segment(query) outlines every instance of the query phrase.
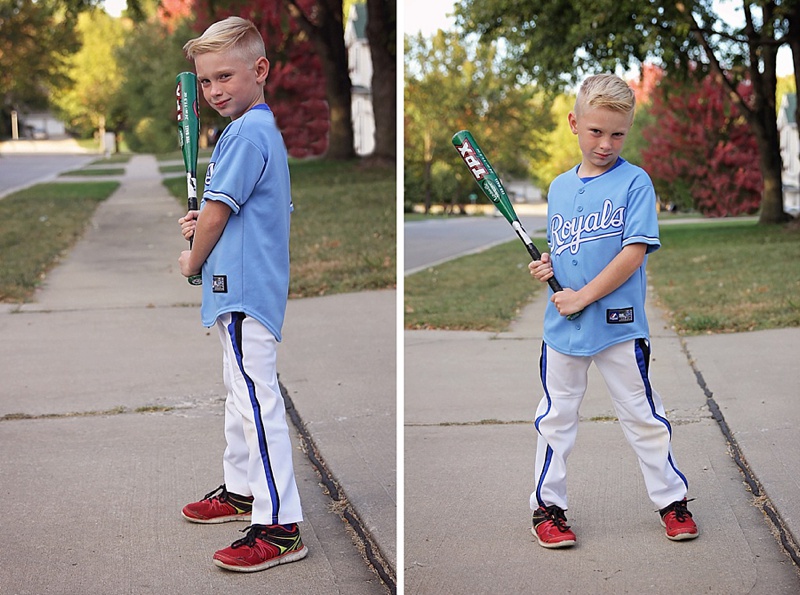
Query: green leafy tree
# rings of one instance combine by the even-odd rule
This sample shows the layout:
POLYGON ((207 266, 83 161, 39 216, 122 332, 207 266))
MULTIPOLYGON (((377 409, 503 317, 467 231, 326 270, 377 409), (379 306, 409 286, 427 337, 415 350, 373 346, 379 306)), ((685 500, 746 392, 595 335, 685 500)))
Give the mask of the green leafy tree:
MULTIPOLYGON (((90 4, 83 0, 0 0, 0 107, 6 115, 11 109, 42 108, 46 106, 48 89, 67 83, 65 71, 67 57, 79 48, 79 41, 75 33, 75 24, 78 14, 90 4)), ((4 116, 0 121, 0 136, 8 132, 8 119, 4 116)))
POLYGON ((97 130, 102 135, 107 126, 113 130, 120 121, 114 110, 115 99, 122 81, 122 76, 115 54, 123 42, 124 30, 124 21, 113 18, 100 9, 92 9, 81 14, 78 18, 76 31, 81 42, 81 49, 66 60, 66 73, 72 84, 53 87, 51 94, 51 104, 64 122, 71 128, 83 136, 88 136, 97 130))
POLYGON ((521 72, 548 86, 562 87, 596 71, 614 71, 640 65, 648 58, 658 58, 669 72, 703 75, 711 71, 741 111, 757 140, 759 163, 764 183, 760 216, 761 223, 779 223, 787 218, 783 211, 780 158, 776 119, 776 55, 780 45, 791 44, 796 62, 800 61, 800 2, 796 0, 742 1, 743 26, 735 26, 722 20, 713 10, 713 0, 690 0, 674 3, 639 0, 595 0, 590 3, 577 0, 464 0, 457 8, 457 23, 467 32, 478 32, 485 40, 504 39, 521 72), (740 96, 741 83, 748 80, 752 83, 752 101, 740 96))
MULTIPOLYGON (((533 173, 532 163, 538 162, 543 155, 542 135, 551 126, 551 119, 543 97, 533 85, 519 84, 496 44, 478 44, 476 39, 460 40, 458 33, 439 31, 430 38, 419 35, 405 37, 404 156, 407 191, 422 187, 424 196, 412 196, 413 200, 424 202, 427 211, 434 200, 447 203, 455 199, 451 196, 434 196, 434 163, 448 164, 452 176, 459 181, 458 200, 462 201, 477 188, 451 143, 452 134, 462 129, 471 130, 503 179, 530 178, 533 173)), ((437 164, 438 178, 447 169, 437 164)), ((447 184, 435 184, 449 193, 447 184)))
POLYGON ((568 122, 568 115, 573 109, 575 99, 574 95, 563 94, 556 97, 551 104, 550 114, 554 122, 554 128, 544 136, 544 145, 547 156, 536 164, 538 176, 541 181, 541 188, 546 192, 550 182, 557 176, 580 163, 582 158, 576 137, 571 131, 568 122))
POLYGON ((126 140, 130 149, 137 152, 168 152, 178 149, 175 96, 175 77, 180 71, 192 70, 192 65, 184 56, 182 47, 186 40, 196 35, 189 30, 187 22, 180 22, 173 31, 154 18, 136 24, 128 34, 123 45, 117 50, 118 64, 123 80, 115 99, 115 108, 121 115, 126 140))

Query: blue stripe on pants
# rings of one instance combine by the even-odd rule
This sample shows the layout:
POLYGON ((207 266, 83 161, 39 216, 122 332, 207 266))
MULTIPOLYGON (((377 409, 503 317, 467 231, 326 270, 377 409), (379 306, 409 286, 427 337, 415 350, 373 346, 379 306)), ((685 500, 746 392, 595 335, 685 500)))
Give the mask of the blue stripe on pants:
POLYGON ((260 453, 272 504, 273 515, 271 524, 278 524, 280 505, 280 498, 275 483, 268 450, 268 445, 261 415, 261 408, 256 391, 255 384, 245 370, 243 358, 242 324, 246 315, 240 312, 233 312, 231 316, 231 321, 227 328, 238 365, 247 386, 250 400, 254 413, 254 421, 259 444, 260 453))

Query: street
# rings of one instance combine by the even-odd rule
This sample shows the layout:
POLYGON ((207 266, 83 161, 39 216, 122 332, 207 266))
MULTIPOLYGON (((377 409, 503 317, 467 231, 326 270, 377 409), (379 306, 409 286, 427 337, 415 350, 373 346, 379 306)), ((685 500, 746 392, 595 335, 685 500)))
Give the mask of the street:
POLYGON ((38 182, 46 182, 56 177, 59 173, 79 168, 97 158, 99 156, 92 154, 27 154, 23 155, 11 154, 0 155, 0 198, 38 182))
MULTIPOLYGON (((423 269, 469 253, 477 252, 515 238, 515 234, 508 222, 501 216, 467 216, 446 218, 432 218, 424 221, 406 222, 404 226, 404 274, 408 275, 423 269)), ((546 228, 546 216, 521 216, 520 221, 531 237, 543 236, 546 228)))

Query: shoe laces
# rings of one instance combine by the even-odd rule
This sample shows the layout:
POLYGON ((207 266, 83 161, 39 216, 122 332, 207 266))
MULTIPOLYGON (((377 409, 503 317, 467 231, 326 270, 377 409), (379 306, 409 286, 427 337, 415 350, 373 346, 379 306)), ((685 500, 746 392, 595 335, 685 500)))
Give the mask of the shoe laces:
POLYGON ((208 500, 212 499, 219 493, 218 499, 225 501, 228 499, 228 493, 225 484, 218 487, 204 496, 201 500, 208 500))
POLYGON ((687 504, 695 499, 685 500, 685 499, 673 503, 661 511, 662 513, 662 517, 666 516, 670 512, 674 512, 676 520, 679 522, 685 522, 687 519, 692 517, 692 513, 688 511, 687 504))
POLYGON ((547 514, 551 521, 555 524, 557 528, 563 532, 571 528, 567 523, 565 512, 561 508, 556 505, 553 505, 545 508, 547 514))
POLYGON ((266 526, 262 525, 252 525, 240 531, 241 532, 247 532, 246 536, 234 542, 231 546, 234 549, 239 547, 246 546, 251 547, 255 546, 256 538, 266 534, 266 526))

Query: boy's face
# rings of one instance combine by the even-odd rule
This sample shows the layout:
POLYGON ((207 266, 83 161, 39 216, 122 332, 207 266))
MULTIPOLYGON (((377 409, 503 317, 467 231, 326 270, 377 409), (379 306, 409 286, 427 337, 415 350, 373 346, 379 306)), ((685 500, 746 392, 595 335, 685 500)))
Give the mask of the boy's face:
POLYGON ((623 113, 606 108, 585 106, 579 113, 573 112, 569 113, 569 122, 572 132, 578 136, 578 142, 583 157, 580 169, 580 177, 591 177, 600 175, 612 167, 616 162, 623 148, 626 136, 630 129, 632 122, 632 113, 623 113))
POLYGON ((235 120, 252 107, 264 101, 263 87, 269 71, 269 63, 263 56, 251 63, 232 51, 210 52, 197 55, 194 60, 198 79, 206 101, 221 115, 235 120))

